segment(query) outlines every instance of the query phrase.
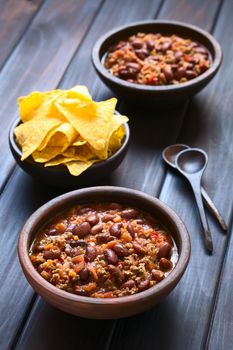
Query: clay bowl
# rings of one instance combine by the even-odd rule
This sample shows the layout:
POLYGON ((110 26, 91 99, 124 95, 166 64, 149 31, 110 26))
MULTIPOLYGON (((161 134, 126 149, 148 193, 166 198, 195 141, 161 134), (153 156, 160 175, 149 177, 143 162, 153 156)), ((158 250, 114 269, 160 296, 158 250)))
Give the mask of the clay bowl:
POLYGON ((48 202, 32 214, 24 226, 21 232, 18 243, 18 253, 20 262, 25 275, 28 281, 38 294, 42 296, 46 301, 59 309, 69 313, 83 317, 97 319, 111 319, 124 317, 136 314, 152 307, 168 295, 177 284, 182 276, 188 264, 190 253, 190 240, 186 228, 181 220, 172 209, 159 200, 142 192, 126 188, 102 186, 89 188, 73 191, 58 197, 48 202), (36 234, 40 228, 52 218, 66 209, 78 204, 104 201, 117 202, 137 207, 155 216, 166 228, 172 235, 178 248, 179 259, 176 266, 166 278, 156 285, 147 290, 131 296, 105 299, 80 296, 63 291, 46 281, 34 268, 29 258, 28 251, 36 234))
POLYGON ((173 21, 155 20, 153 21, 146 21, 129 24, 115 29, 104 34, 96 43, 93 48, 92 55, 92 62, 97 73, 102 81, 116 94, 120 97, 130 102, 138 103, 144 106, 158 106, 167 107, 179 104, 197 93, 207 85, 216 74, 222 62, 222 53, 220 45, 211 34, 195 26, 189 24, 173 21), (165 85, 157 86, 141 85, 129 82, 114 76, 104 67, 104 60, 109 49, 115 45, 121 40, 125 40, 130 36, 139 32, 152 33, 160 33, 166 35, 176 34, 184 38, 189 38, 198 42, 208 49, 212 60, 211 67, 199 76, 186 82, 173 85, 165 85))
POLYGON ((72 176, 64 165, 44 168, 43 164, 37 163, 30 157, 23 161, 21 161, 22 152, 17 144, 15 139, 14 132, 15 127, 20 124, 20 120, 21 119, 17 118, 12 125, 9 132, 9 145, 13 156, 19 166, 27 173, 36 179, 50 185, 61 187, 64 187, 72 189, 78 188, 89 185, 94 184, 95 182, 108 175, 118 167, 123 160, 126 154, 129 145, 130 131, 129 127, 127 123, 124 124, 125 131, 125 135, 120 148, 110 157, 106 160, 95 164, 78 176, 72 176))

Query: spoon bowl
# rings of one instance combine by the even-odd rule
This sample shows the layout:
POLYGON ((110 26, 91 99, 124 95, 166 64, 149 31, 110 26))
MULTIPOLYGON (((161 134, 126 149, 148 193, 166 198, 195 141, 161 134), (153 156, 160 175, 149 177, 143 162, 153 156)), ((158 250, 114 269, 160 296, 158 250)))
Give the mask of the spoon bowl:
POLYGON ((208 160, 208 158, 207 153, 200 149, 188 149, 180 152, 178 157, 177 158, 177 166, 182 173, 187 176, 188 175, 196 174, 201 172, 202 173, 203 173, 206 167, 208 160))
POLYGON ((211 234, 208 223, 205 213, 201 193, 201 182, 202 176, 207 164, 208 160, 207 154, 203 150, 196 148, 191 149, 187 149, 182 151, 177 155, 176 160, 176 166, 179 171, 186 177, 190 184, 193 190, 199 212, 202 225, 205 244, 206 247, 209 252, 213 252, 213 246, 211 234))
MULTIPOLYGON (((174 168, 178 170, 176 166, 176 158, 179 153, 185 150, 190 149, 190 147, 185 144, 174 144, 165 148, 162 153, 163 160, 169 165, 174 168)), ((204 188, 201 185, 201 192, 203 199, 204 199, 207 206, 219 223, 222 229, 226 232, 228 229, 228 227, 225 222, 222 216, 213 202, 204 188)), ((193 161, 191 167, 190 164, 186 160, 185 165, 185 171, 190 172, 194 172, 198 169, 199 165, 200 167, 204 165, 201 161, 204 162, 203 153, 200 157, 200 150, 199 148, 197 153, 196 151, 194 156, 193 154, 193 161)), ((185 157, 190 156, 190 153, 186 153, 182 156, 185 157)), ((207 163, 207 156, 205 152, 204 151, 204 155, 207 163)))
POLYGON ((162 156, 165 162, 169 165, 174 168, 176 168, 175 160, 177 155, 182 151, 189 148, 190 147, 184 144, 175 144, 167 147, 163 150, 162 156))

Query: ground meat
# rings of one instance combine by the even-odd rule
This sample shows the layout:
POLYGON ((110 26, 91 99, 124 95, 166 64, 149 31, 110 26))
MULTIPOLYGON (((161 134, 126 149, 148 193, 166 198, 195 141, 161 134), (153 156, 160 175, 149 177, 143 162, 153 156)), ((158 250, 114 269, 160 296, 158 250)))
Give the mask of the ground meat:
POLYGON ((139 33, 128 38, 127 40, 121 41, 110 50, 107 55, 104 64, 110 73, 119 78, 132 83, 148 85, 165 85, 183 83, 199 76, 209 68, 211 64, 211 58, 208 50, 199 43, 186 38, 182 38, 176 35, 165 36, 165 35, 149 33, 139 33))
POLYGON ((160 282, 175 266, 177 259, 177 250, 173 239, 163 227, 150 215, 140 210, 117 203, 88 203, 88 205, 77 206, 52 220, 48 225, 40 230, 29 252, 31 261, 40 275, 58 288, 80 295, 98 298, 108 298, 132 295, 147 289, 160 282))

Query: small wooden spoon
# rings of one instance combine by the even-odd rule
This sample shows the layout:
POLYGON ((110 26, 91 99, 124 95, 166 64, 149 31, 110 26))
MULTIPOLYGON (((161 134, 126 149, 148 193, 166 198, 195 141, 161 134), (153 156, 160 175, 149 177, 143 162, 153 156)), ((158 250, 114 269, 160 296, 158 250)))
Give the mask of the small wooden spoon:
MULTIPOLYGON (((167 164, 176 169, 176 165, 175 160, 178 153, 186 149, 189 149, 190 147, 184 144, 174 144, 165 148, 162 154, 164 160, 167 164)), ((217 220, 222 229, 226 232, 228 229, 228 227, 219 211, 207 193, 205 189, 201 185, 201 193, 204 200, 208 208, 212 214, 217 220)))
POLYGON ((198 207, 204 235, 205 245, 209 252, 213 252, 213 244, 211 235, 207 220, 204 209, 201 193, 201 180, 202 176, 207 164, 208 160, 207 154, 201 149, 194 148, 192 149, 187 149, 180 152, 177 156, 175 161, 177 169, 187 178, 190 183, 194 193, 196 201, 198 207))

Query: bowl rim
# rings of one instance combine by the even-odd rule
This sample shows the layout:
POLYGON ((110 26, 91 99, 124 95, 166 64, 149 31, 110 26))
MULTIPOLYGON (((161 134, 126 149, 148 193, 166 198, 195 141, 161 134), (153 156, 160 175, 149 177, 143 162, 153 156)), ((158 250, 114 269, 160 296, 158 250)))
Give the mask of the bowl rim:
POLYGON ((108 80, 117 85, 121 85, 122 88, 127 88, 131 90, 138 91, 142 91, 150 93, 156 92, 181 90, 184 88, 199 84, 199 83, 215 73, 219 68, 221 64, 223 57, 222 50, 220 45, 216 39, 207 31, 196 26, 185 22, 169 20, 144 20, 146 21, 141 21, 129 23, 129 24, 117 27, 109 31, 101 36, 94 45, 92 51, 92 62, 95 68, 99 74, 103 76, 108 80), (176 27, 185 28, 197 33, 201 35, 207 39, 213 47, 215 53, 215 57, 212 57, 212 63, 209 69, 200 75, 186 82, 175 84, 154 86, 132 83, 119 78, 111 74, 103 65, 99 56, 100 50, 105 41, 111 37, 119 32, 123 32, 129 29, 140 26, 146 26, 150 24, 160 24, 165 26, 168 25, 176 27))
MULTIPOLYGON (((150 298, 154 295, 161 295, 165 289, 171 285, 175 286, 183 274, 187 266, 190 256, 191 245, 189 235, 183 222, 177 214, 172 209, 159 199, 140 191, 128 188, 111 186, 96 186, 72 191, 59 196, 47 202, 33 213, 28 219, 22 229, 18 241, 18 254, 20 263, 24 272, 25 270, 30 277, 37 286, 39 285, 40 290, 47 291, 54 297, 58 298, 63 301, 67 300, 95 306, 98 305, 107 305, 132 303, 150 298), (81 201, 83 195, 87 195, 91 198, 91 193, 95 193, 95 196, 102 195, 107 193, 112 195, 123 194, 132 198, 139 197, 143 200, 152 204, 163 213, 169 217, 176 228, 181 242, 181 246, 177 263, 174 268, 167 277, 158 284, 142 292, 129 296, 125 296, 117 298, 106 298, 106 299, 81 296, 59 289, 44 279, 36 270, 29 257, 28 250, 28 237, 42 219, 42 224, 46 222, 45 218, 48 210, 56 209, 58 215, 65 210, 62 206, 69 207, 69 203, 76 201, 80 197, 81 201)), ((35 231, 33 238, 37 235, 35 231)))
MULTIPOLYGON (((122 124, 124 126, 125 130, 125 135, 124 135, 122 143, 119 149, 113 154, 110 157, 95 164, 94 164, 77 177, 78 179, 80 175, 84 175, 91 170, 95 171, 102 167, 103 165, 107 165, 113 161, 128 147, 128 145, 130 137, 130 129, 128 124, 127 122, 122 124)), ((21 161, 22 152, 16 142, 14 132, 15 127, 16 127, 22 122, 19 116, 12 123, 10 127, 8 135, 8 139, 10 147, 10 149, 12 148, 19 159, 21 161)), ((24 162, 33 166, 37 168, 56 173, 57 172, 69 175, 73 177, 75 175, 71 175, 66 167, 53 166, 45 168, 43 163, 36 162, 32 159, 32 155, 31 157, 26 158, 22 163, 24 162)), ((120 113, 115 110, 116 115, 117 114, 121 114, 120 113)))

